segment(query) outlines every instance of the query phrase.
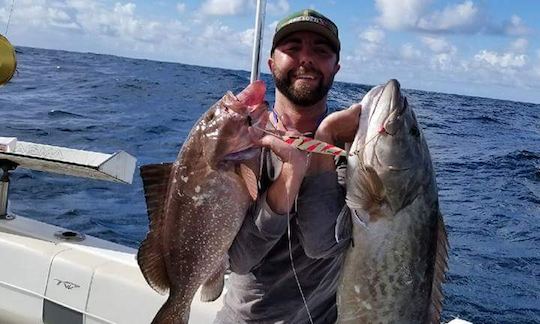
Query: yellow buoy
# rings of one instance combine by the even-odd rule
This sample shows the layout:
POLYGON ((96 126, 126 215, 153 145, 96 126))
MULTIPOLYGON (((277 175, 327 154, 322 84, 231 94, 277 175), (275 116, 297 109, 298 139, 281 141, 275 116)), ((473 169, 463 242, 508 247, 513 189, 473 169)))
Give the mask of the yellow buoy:
POLYGON ((16 60, 14 47, 11 44, 4 36, 0 35, 0 85, 7 83, 13 76, 15 72, 17 64, 16 60))

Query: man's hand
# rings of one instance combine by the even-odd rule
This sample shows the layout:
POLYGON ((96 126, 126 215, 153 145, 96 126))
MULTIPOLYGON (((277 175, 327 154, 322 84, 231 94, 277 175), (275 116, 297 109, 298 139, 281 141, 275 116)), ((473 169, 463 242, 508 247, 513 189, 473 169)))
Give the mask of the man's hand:
MULTIPOLYGON (((275 213, 282 214, 287 214, 291 209, 298 193, 300 186, 309 166, 309 159, 307 153, 299 150, 293 146, 286 143, 282 140, 272 135, 265 135, 260 138, 262 131, 251 126, 249 129, 251 139, 255 145, 266 147, 273 151, 279 157, 283 163, 278 177, 270 186, 267 191, 266 201, 268 205, 275 213)), ((287 120, 281 122, 277 125, 277 129, 292 135, 298 135, 297 131, 287 124, 287 120)))
POLYGON ((359 104, 353 104, 347 109, 335 112, 326 117, 322 122, 317 131, 315 138, 329 143, 330 144, 336 144, 337 142, 344 143, 349 143, 353 142, 355 136, 358 128, 360 115, 362 106, 359 104))
MULTIPOLYGON (((307 153, 299 150, 293 146, 284 142, 283 140, 272 135, 265 134, 261 137, 263 131, 253 128, 249 129, 251 139, 254 144, 258 146, 266 147, 273 151, 280 159, 283 163, 290 163, 297 167, 307 169, 308 160, 307 153)), ((276 128, 285 135, 295 136, 296 135, 301 135, 300 132, 293 128, 290 124, 285 115, 284 121, 280 120, 276 128)))

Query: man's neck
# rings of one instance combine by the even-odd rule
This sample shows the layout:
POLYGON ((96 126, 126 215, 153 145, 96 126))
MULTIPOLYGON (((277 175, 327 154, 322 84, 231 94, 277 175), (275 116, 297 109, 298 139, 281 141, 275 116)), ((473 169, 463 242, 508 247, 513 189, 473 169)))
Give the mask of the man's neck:
POLYGON ((291 123, 291 126, 302 133, 311 132, 315 132, 322 118, 325 114, 327 109, 326 103, 327 101, 325 97, 315 104, 311 106, 300 106, 296 105, 278 91, 276 91, 276 98, 274 106, 274 111, 278 118, 282 118, 282 115, 286 115, 291 123))

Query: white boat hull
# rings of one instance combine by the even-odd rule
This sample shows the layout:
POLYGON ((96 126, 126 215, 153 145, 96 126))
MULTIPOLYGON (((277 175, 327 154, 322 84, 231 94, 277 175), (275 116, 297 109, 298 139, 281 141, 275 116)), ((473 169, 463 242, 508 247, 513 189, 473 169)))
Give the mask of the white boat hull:
MULTIPOLYGON (((17 217, 12 220, 0 220, 0 324, 13 323, 36 324, 61 322, 70 323, 100 324, 107 323, 146 324, 151 322, 154 316, 167 297, 158 294, 149 287, 140 271, 135 258, 136 250, 120 245, 88 236, 81 242, 67 242, 55 236, 55 233, 65 232, 65 229, 22 217, 17 217)), ((222 304, 221 298, 211 303, 201 303, 196 295, 191 308, 190 323, 211 323, 222 304)))

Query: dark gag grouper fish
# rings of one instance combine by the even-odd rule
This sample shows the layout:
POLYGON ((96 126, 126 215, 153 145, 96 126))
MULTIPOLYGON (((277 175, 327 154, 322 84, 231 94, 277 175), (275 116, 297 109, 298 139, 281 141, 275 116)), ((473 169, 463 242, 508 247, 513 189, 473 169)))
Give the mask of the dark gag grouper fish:
POLYGON ((137 257, 143 275, 152 288, 163 294, 169 293, 169 297, 151 323, 188 323, 191 302, 198 288, 202 285, 201 300, 210 301, 217 299, 223 290, 223 275, 226 268, 226 254, 243 221, 244 216, 257 195, 257 182, 259 149, 253 148, 248 132, 249 125, 264 127, 267 121, 267 105, 264 101, 265 84, 257 80, 236 96, 229 92, 206 112, 194 126, 182 147, 175 163, 151 165, 141 167, 150 224, 147 236, 140 246, 137 257))
POLYGON ((427 145, 414 113, 401 93, 398 81, 390 80, 386 85, 375 88, 372 102, 364 103, 356 136, 349 152, 347 176, 347 204, 350 208, 353 222, 353 242, 346 255, 337 295, 338 323, 439 323, 442 306, 441 286, 447 266, 447 252, 448 244, 444 223, 439 210, 438 195, 434 171, 427 145))

